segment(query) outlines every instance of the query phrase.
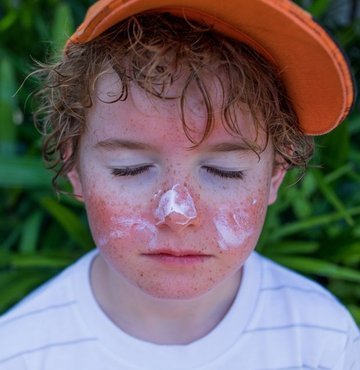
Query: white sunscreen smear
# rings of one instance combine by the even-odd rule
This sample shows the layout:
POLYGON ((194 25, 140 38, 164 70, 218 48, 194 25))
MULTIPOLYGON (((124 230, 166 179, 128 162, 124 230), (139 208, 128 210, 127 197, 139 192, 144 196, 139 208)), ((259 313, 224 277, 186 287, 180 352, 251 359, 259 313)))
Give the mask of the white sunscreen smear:
POLYGON ((113 227, 107 235, 99 239, 100 246, 106 245, 112 240, 114 240, 125 237, 129 233, 131 229, 135 229, 137 232, 142 233, 149 239, 149 247, 152 248, 156 246, 157 236, 157 230, 155 226, 149 222, 142 218, 138 217, 128 217, 130 218, 123 217, 113 218, 113 227))
POLYGON ((247 213, 242 210, 235 210, 232 212, 221 210, 214 218, 214 222, 219 238, 218 242, 221 249, 226 250, 232 248, 240 247, 248 237, 252 234, 252 230, 246 224, 245 218, 247 213))
POLYGON ((155 215, 159 221, 158 220, 158 224, 163 223, 167 217, 173 214, 177 214, 176 222, 174 223, 181 225, 186 225, 190 220, 194 219, 197 215, 195 205, 191 196, 187 188, 185 187, 181 187, 178 183, 169 190, 162 195, 160 199, 158 207, 155 211, 155 215))

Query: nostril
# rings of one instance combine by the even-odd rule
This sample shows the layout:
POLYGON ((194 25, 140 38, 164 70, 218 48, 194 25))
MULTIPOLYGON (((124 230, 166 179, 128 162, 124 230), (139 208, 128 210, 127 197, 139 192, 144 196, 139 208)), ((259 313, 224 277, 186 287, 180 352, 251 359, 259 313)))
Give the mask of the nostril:
POLYGON ((163 223, 177 225, 186 225, 196 218, 197 214, 194 202, 188 190, 185 186, 181 187, 178 183, 162 195, 159 201, 158 207, 155 211, 155 216, 158 221, 157 223, 158 225, 163 223))

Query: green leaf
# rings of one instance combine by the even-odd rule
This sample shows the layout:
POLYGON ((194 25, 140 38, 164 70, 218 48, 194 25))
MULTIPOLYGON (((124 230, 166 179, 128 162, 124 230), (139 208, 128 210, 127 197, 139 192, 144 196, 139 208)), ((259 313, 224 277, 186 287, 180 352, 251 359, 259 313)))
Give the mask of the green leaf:
POLYGON ((7 308, 12 304, 16 302, 32 290, 37 286, 49 278, 52 275, 47 271, 38 271, 40 272, 29 271, 17 272, 11 271, 0 272, 0 311, 3 311, 7 308))
POLYGON ((16 144, 16 137, 17 129, 14 123, 13 118, 13 113, 11 105, 7 102, 3 101, 0 101, 0 155, 7 156, 11 156, 15 154, 16 144))
POLYGON ((316 17, 320 18, 320 17, 324 15, 328 8, 332 0, 314 0, 309 8, 310 13, 316 17))
POLYGON ((355 265, 360 263, 360 241, 356 239, 353 243, 345 244, 342 248, 338 250, 336 255, 334 257, 338 260, 347 265, 355 265))
MULTIPOLYGON (((272 232, 269 236, 272 240, 277 240, 286 236, 298 233, 299 232, 312 229, 312 228, 317 227, 324 226, 331 223, 342 219, 343 215, 338 212, 334 213, 318 216, 312 217, 305 220, 292 222, 292 223, 285 224, 280 228, 272 232)), ((348 209, 347 212, 350 216, 359 215, 360 213, 360 207, 353 207, 355 208, 348 209)))
POLYGON ((303 196, 302 192, 298 191, 300 192, 293 192, 292 195, 293 195, 292 202, 292 206, 295 214, 298 219, 303 219, 307 218, 312 215, 313 209, 313 208, 310 202, 303 196))
MULTIPOLYGON (((350 134, 354 135, 355 134, 360 133, 360 112, 358 111, 349 117, 349 130, 350 134)), ((360 22, 359 23, 360 25, 360 22)))
POLYGON ((72 258, 58 257, 48 256, 32 254, 28 255, 29 254, 13 254, 10 259, 10 263, 12 267, 21 268, 51 268, 51 269, 55 268, 57 269, 67 267, 70 263, 74 262, 72 258))
POLYGON ((266 245, 263 249, 263 253, 267 256, 279 255, 300 254, 309 254, 315 252, 319 247, 319 242, 307 241, 283 240, 285 241, 280 241, 272 244, 266 245))
POLYGON ((16 11, 12 9, 12 10, 7 13, 0 21, 0 32, 4 32, 10 28, 16 21, 17 17, 17 15, 16 11))
POLYGON ((313 169, 312 172, 319 188, 323 194, 329 202, 329 203, 333 205, 335 209, 339 211, 339 212, 350 226, 354 226, 354 221, 351 216, 348 212, 345 206, 337 196, 336 194, 331 187, 327 183, 324 179, 324 175, 317 170, 313 169))
POLYGON ((65 44, 67 40, 72 34, 74 31, 74 23, 70 8, 66 3, 60 3, 55 10, 55 17, 52 29, 52 37, 54 42, 55 50, 61 51, 65 44))
POLYGON ((22 234, 19 247, 19 251, 23 253, 30 253, 35 251, 40 234, 41 230, 40 229, 43 216, 43 212, 39 210, 29 216, 29 217, 24 223, 22 227, 22 234))
POLYGON ((301 188, 302 188, 303 195, 307 197, 308 198, 314 194, 316 190, 316 182, 313 175, 311 171, 309 171, 304 177, 302 180, 301 188))
POLYGON ((355 321, 355 323, 356 321, 359 327, 360 325, 360 307, 356 306, 353 304, 349 305, 347 305, 347 307, 349 310, 355 321))
POLYGON ((350 150, 350 137, 348 127, 348 122, 346 121, 336 128, 336 129, 320 138, 319 137, 320 144, 323 149, 321 152, 321 164, 325 164, 323 166, 325 171, 328 172, 331 170, 335 170, 344 165, 348 163, 349 156, 350 150))
POLYGON ((0 89, 0 101, 5 101, 9 103, 13 106, 17 105, 16 104, 16 99, 14 95, 17 89, 17 84, 16 82, 14 69, 10 59, 5 57, 0 60, 0 76, 1 80, 0 89))
POLYGON ((65 254, 61 253, 55 255, 54 252, 43 253, 35 252, 31 253, 25 252, 6 252, 0 250, 0 268, 4 270, 9 268, 14 269, 27 269, 31 268, 36 269, 58 269, 66 267, 70 264, 74 262, 78 255, 73 253, 69 254, 65 254))
MULTIPOLYGON (((0 245, 0 251, 5 251, 10 250, 10 248, 14 246, 18 239, 19 239, 21 230, 19 229, 21 228, 16 228, 10 231, 10 232, 0 245)), ((1 253, 0 256, 0 265, 1 267, 1 262, 3 262, 1 259, 1 253)))
MULTIPOLYGON (((88 250, 93 247, 93 242, 88 229, 81 221, 76 214, 69 209, 60 204, 54 199, 47 196, 37 198, 39 203, 49 212, 66 231, 71 238, 84 250, 88 250)), ((61 245, 61 241, 59 241, 59 245, 61 245)))
POLYGON ((299 257, 291 256, 293 257, 281 256, 278 255, 273 257, 275 261, 290 268, 301 272, 307 274, 311 274, 319 276, 323 276, 329 278, 337 279, 341 279, 360 283, 360 272, 356 270, 345 267, 340 267, 336 265, 329 262, 317 259, 304 257, 299 257))
POLYGON ((325 182, 328 184, 329 184, 338 180, 346 175, 347 175, 353 171, 354 171, 354 165, 350 163, 349 163, 342 166, 328 174, 324 177, 325 182))
POLYGON ((8 58, 3 58, 0 62, 0 138, 0 154, 11 155, 15 153, 17 130, 14 120, 14 116, 18 110, 17 102, 13 95, 16 91, 15 73, 12 64, 8 58))
POLYGON ((46 187, 50 189, 51 183, 51 176, 49 171, 45 169, 40 158, 24 157, 14 157, 0 156, 0 187, 20 187, 24 189, 42 188, 46 187))

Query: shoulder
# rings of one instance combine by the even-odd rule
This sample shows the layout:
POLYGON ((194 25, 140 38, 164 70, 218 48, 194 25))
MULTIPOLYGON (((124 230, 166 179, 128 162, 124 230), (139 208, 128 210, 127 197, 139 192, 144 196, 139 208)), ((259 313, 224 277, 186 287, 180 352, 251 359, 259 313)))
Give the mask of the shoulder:
POLYGON ((19 361, 22 356, 43 347, 51 345, 51 343, 68 343, 78 339, 77 329, 71 317, 76 317, 77 313, 77 299, 73 287, 74 275, 79 270, 87 267, 86 259, 89 259, 89 254, 65 270, 60 274, 34 291, 6 313, 0 317, 0 364, 9 363, 13 360, 19 361))
POLYGON ((308 299, 310 294, 338 303, 338 299, 318 283, 310 279, 271 260, 263 256, 258 255, 258 257, 261 261, 262 267, 262 290, 270 291, 277 292, 275 291, 292 292, 299 298, 304 296, 308 299), (300 295, 296 295, 297 291, 300 295))
POLYGON ((341 332, 346 329, 350 315, 342 303, 330 292, 316 282, 274 262, 264 257, 260 257, 262 261, 262 281, 260 291, 263 300, 275 302, 277 306, 286 312, 287 310, 295 314, 298 321, 308 322, 316 322, 319 327, 323 326, 324 330, 332 328, 341 332), (334 325, 334 319, 336 319, 336 325, 334 325))
POLYGON ((328 291, 317 283, 264 257, 257 255, 261 262, 261 271, 262 277, 258 297, 257 309, 246 331, 253 335, 275 341, 291 348, 296 348, 299 356, 305 358, 308 366, 317 364, 331 369, 353 342, 360 348, 359 331, 347 309, 328 291))

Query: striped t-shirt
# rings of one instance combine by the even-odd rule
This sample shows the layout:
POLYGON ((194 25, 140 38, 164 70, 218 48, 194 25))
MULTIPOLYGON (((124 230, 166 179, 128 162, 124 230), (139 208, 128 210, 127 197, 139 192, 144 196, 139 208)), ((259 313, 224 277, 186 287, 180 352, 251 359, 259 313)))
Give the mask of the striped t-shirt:
POLYGON ((159 345, 146 342, 130 336, 117 327, 103 312, 94 298, 89 281, 89 271, 96 252, 92 251, 58 276, 34 292, 0 319, 0 370, 128 370, 132 369, 167 370, 294 370, 305 369, 360 370, 360 332, 346 309, 329 293, 317 284, 266 259, 254 252, 246 262, 239 291, 233 304, 223 320, 205 337, 186 345, 159 345))

